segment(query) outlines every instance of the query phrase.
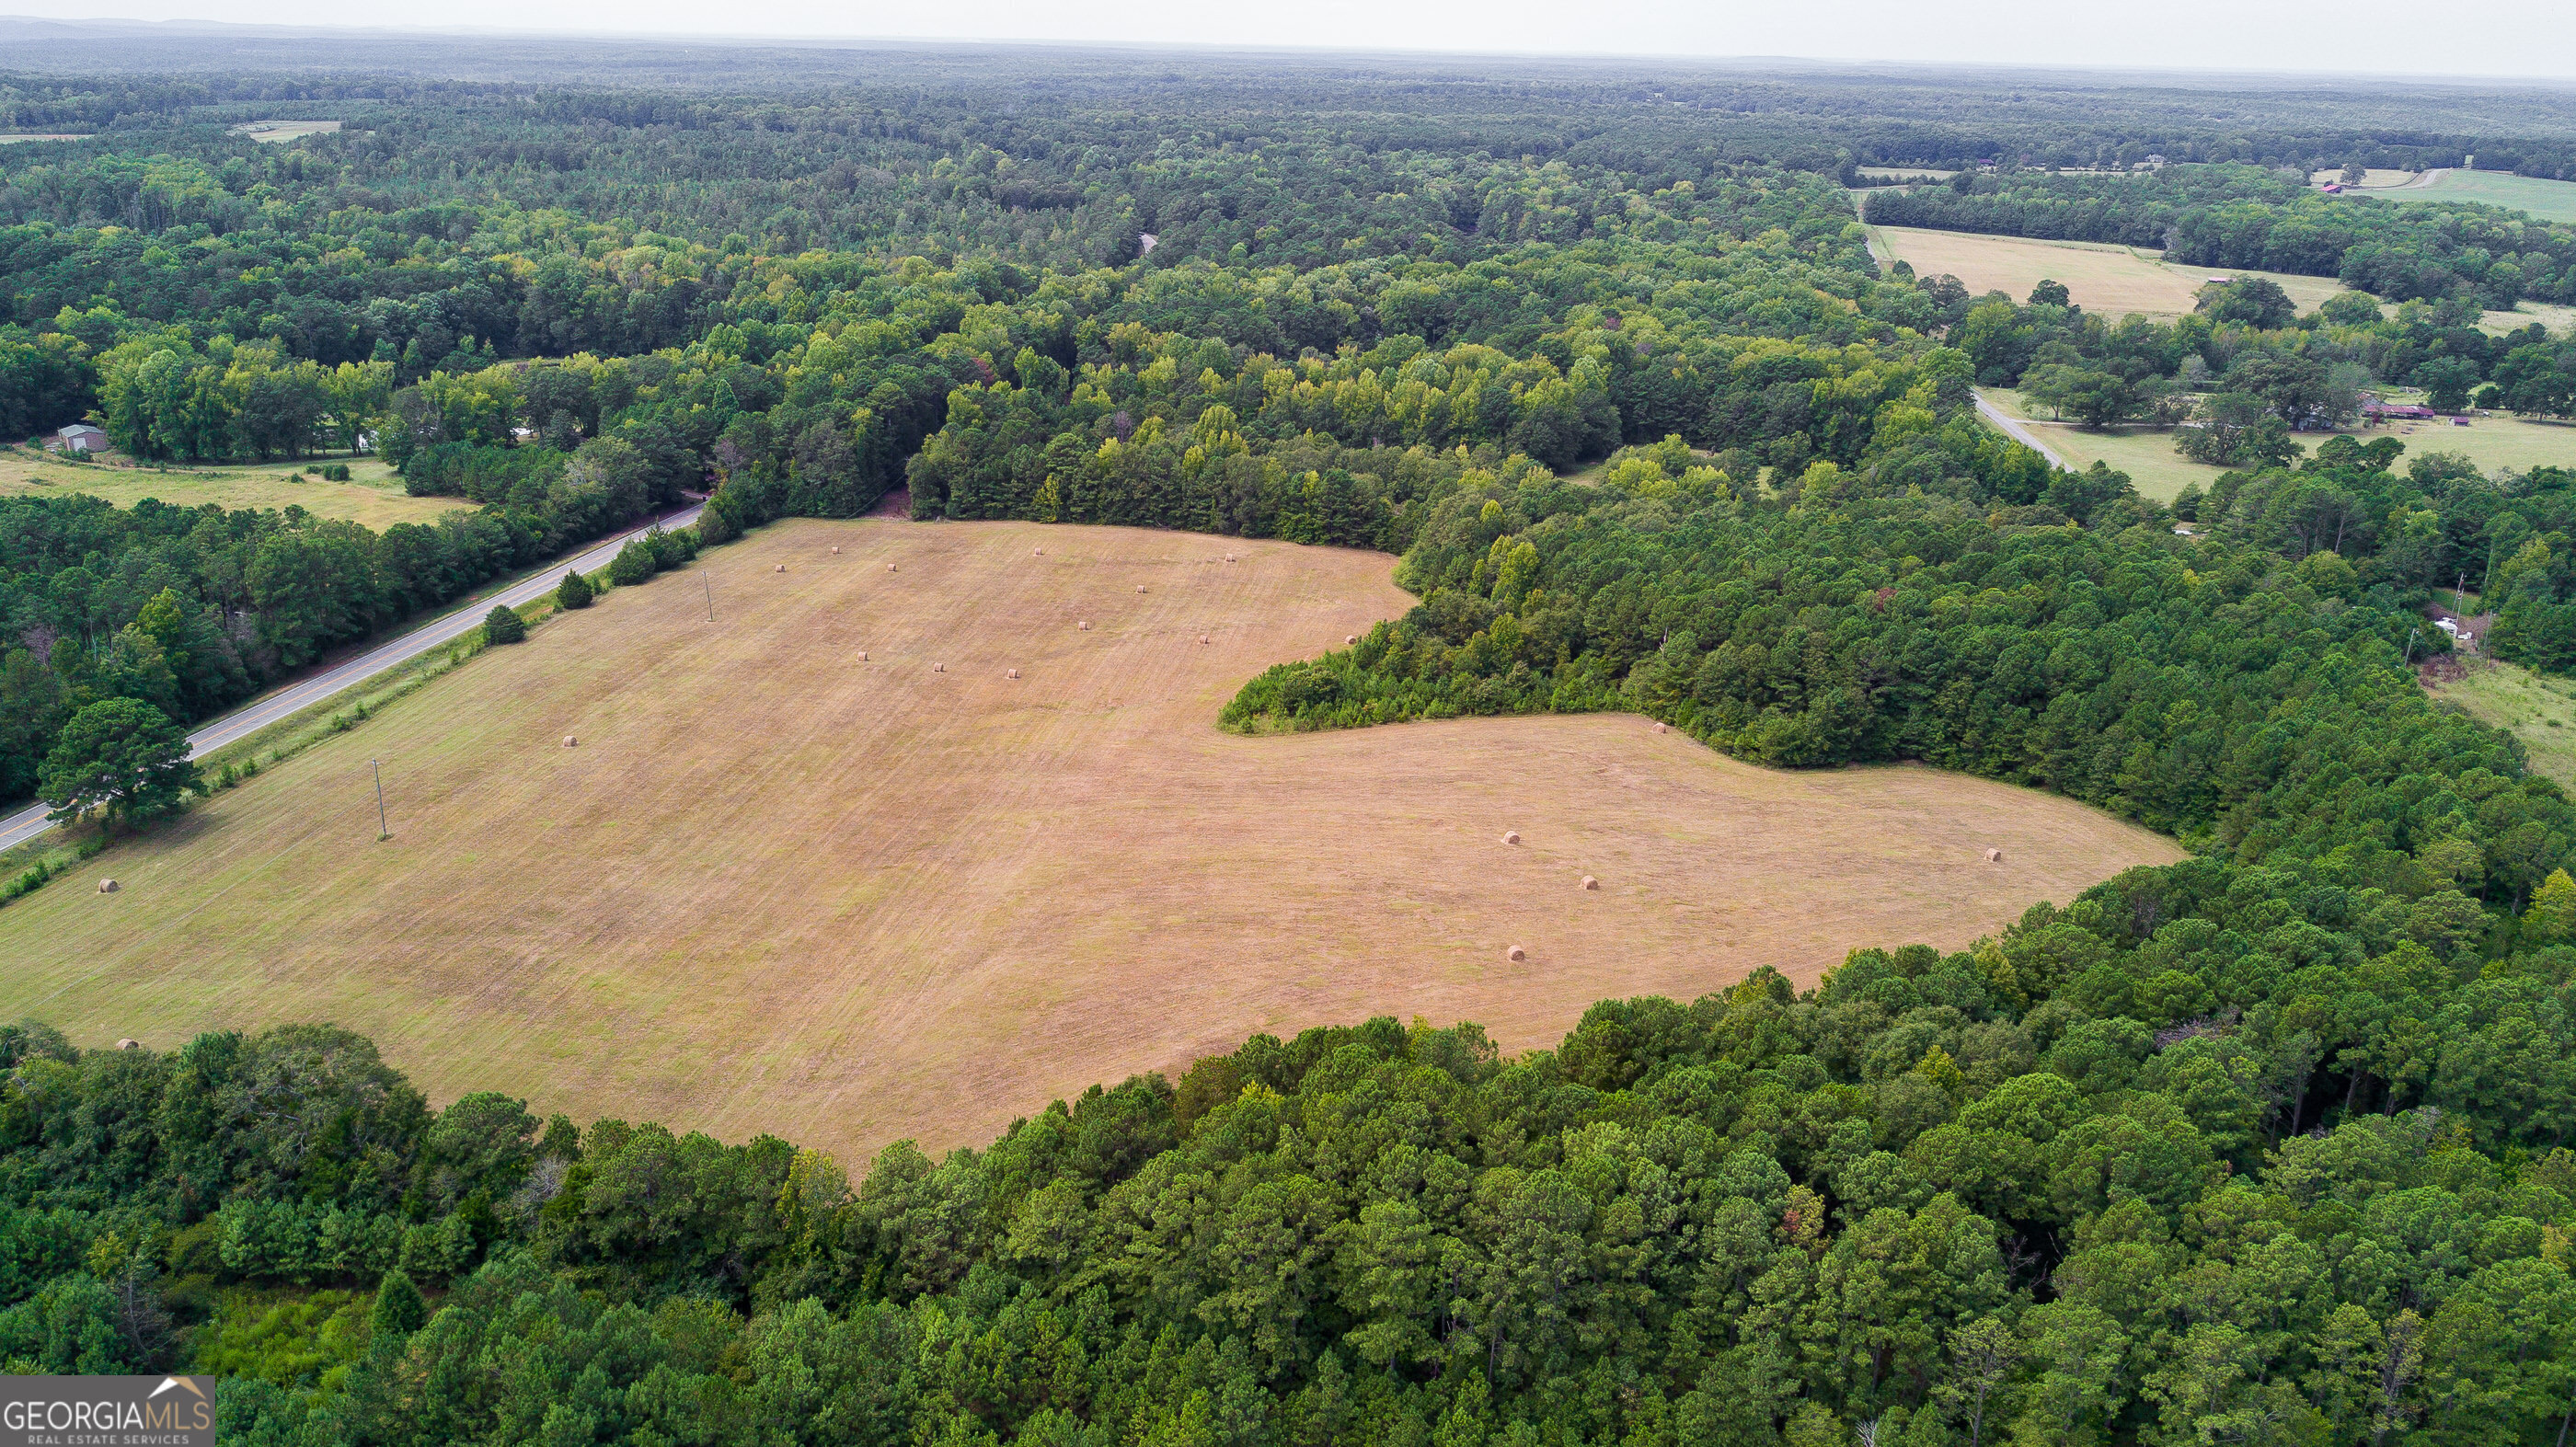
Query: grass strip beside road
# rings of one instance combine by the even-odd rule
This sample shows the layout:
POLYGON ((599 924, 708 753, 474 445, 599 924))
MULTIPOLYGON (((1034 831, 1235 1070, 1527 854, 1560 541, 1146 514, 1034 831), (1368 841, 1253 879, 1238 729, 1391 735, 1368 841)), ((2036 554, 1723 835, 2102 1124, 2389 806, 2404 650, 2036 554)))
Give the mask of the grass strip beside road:
MULTIPOLYGON (((599 576, 627 542, 657 527, 674 528, 691 524, 700 510, 692 505, 636 528, 623 530, 571 558, 560 559, 476 591, 425 622, 346 661, 325 668, 203 724, 190 733, 191 757, 203 760, 318 707, 326 707, 349 691, 470 634, 479 637, 480 618, 494 601, 520 608, 550 595, 559 567, 599 576)), ((0 872, 14 859, 48 857, 42 842, 56 831, 39 802, 0 818, 0 872)))

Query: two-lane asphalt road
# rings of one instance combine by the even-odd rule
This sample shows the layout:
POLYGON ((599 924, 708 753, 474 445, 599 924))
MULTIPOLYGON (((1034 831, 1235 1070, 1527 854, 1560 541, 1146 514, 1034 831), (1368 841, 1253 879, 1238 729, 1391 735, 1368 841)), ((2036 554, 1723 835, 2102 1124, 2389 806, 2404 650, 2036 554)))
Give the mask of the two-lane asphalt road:
MULTIPOLYGON (((477 627, 494 604, 522 605, 554 589, 566 569, 593 572, 607 565, 627 541, 656 527, 676 528, 695 521, 700 506, 693 505, 612 538, 566 562, 555 563, 494 594, 475 599, 361 655, 261 697, 200 727, 190 735, 191 758, 200 757, 422 654, 442 647, 477 627)), ((0 849, 11 848, 51 828, 47 806, 39 803, 0 819, 0 849)))

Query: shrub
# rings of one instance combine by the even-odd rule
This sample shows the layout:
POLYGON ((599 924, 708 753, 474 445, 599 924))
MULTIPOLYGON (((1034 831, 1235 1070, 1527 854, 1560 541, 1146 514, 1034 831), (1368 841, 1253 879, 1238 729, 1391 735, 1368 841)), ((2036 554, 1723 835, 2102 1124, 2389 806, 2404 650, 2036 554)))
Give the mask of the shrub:
POLYGON ((526 625, 517 613, 506 605, 496 604, 485 617, 483 624, 487 643, 497 645, 518 643, 526 638, 526 625))
POLYGON ((331 463, 322 466, 318 471, 323 480, 343 482, 352 481, 352 471, 346 463, 331 463))
POLYGON ((568 572, 556 591, 555 596, 558 606, 567 609, 585 608, 591 604, 595 595, 592 586, 584 576, 576 570, 568 572))
POLYGON ((668 570, 680 567, 693 559, 696 551, 696 537, 689 529, 682 529, 676 532, 667 532, 657 527, 647 532, 642 541, 650 550, 659 569, 668 570))
POLYGON ((608 568, 609 581, 618 586, 630 586, 648 581, 662 566, 655 549, 647 537, 639 537, 630 540, 623 546, 608 568))

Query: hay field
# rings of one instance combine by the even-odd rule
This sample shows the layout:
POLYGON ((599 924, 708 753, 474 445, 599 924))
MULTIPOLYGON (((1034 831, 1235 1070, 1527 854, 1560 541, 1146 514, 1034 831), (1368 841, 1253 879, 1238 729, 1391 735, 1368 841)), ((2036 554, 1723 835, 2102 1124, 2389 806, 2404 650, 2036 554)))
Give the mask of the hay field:
POLYGON ((113 452, 103 461, 68 463, 35 447, 0 447, 0 494, 93 495, 124 507, 147 497, 175 506, 195 507, 211 502, 229 509, 280 509, 296 504, 319 516, 352 519, 378 531, 397 522, 429 522, 448 511, 473 505, 455 497, 410 497, 385 463, 374 457, 338 458, 352 466, 352 482, 327 482, 301 471, 306 463, 288 461, 233 467, 129 467, 113 452))
POLYGON ((2097 243, 2053 241, 1918 228, 1874 227, 1870 230, 1889 254, 1907 261, 1919 275, 1955 274, 1973 295, 1999 289, 2021 301, 2041 279, 2054 279, 2066 285, 2073 301, 2091 311, 2113 317, 2136 313, 2159 317, 2176 317, 2194 310, 2198 290, 2213 276, 2266 276, 2280 284, 2302 310, 2311 310, 2343 287, 2335 279, 2233 269, 2190 268, 2163 262, 2160 253, 2097 243))
POLYGON ((655 1118, 736 1138, 763 1129, 853 1155, 906 1136, 932 1147, 983 1141, 1052 1098, 1231 1047, 1250 1034, 1388 1014, 1483 1021, 1510 1050, 1552 1045, 1596 999, 1652 992, 1690 998, 1769 963, 1807 981, 1859 943, 1959 945, 2129 866, 2178 858, 2175 843, 2065 799, 1914 767, 1780 774, 1732 762, 1629 716, 1466 721, 1254 739, 1220 733, 1212 720, 1243 679, 1270 662, 1310 655, 1410 606, 1383 555, 1152 531, 876 520, 786 522, 477 659, 413 698, 0 913, 0 1020, 35 1014, 94 1044, 129 1035, 165 1048, 208 1026, 333 1019, 369 1033, 438 1100, 493 1087, 576 1117, 655 1118), (378 845, 368 759, 382 758, 394 838, 378 845))

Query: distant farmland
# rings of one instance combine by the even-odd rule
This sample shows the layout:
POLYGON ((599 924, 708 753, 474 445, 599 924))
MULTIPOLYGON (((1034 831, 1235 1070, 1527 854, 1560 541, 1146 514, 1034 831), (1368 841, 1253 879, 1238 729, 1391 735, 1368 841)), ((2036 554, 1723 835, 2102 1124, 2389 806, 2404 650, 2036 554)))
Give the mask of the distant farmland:
POLYGON ((2161 317, 2179 316, 2194 309, 2199 288, 2214 276, 2267 276, 2279 283, 2304 311, 2344 288, 2335 279, 2229 269, 2193 268, 2167 264, 2157 253, 2098 243, 2053 241, 1922 228, 1876 227, 1871 230, 1889 256, 1907 261, 1920 276, 1955 274, 1973 295, 2000 289, 2020 302, 2042 278, 2065 283, 2075 304, 2109 317, 2137 313, 2161 317))
POLYGON ((279 143, 295 140, 307 135, 336 133, 343 129, 343 122, 336 120, 263 120, 243 123, 232 127, 233 132, 246 134, 256 142, 279 143))
POLYGON ((2370 182, 2345 194, 2376 197, 2397 202, 2473 202, 2523 211, 2537 219, 2576 223, 2576 182, 2527 177, 2504 172, 2446 168, 2428 171, 2391 184, 2383 182, 2375 171, 2370 182))
POLYGON ((658 1119, 738 1138, 761 1129, 853 1154, 905 1136, 935 1147, 985 1140, 1037 1102, 1273 1033, 1382 1013, 1487 1023, 1510 1050, 1552 1044, 1595 1000, 1649 992, 1692 998, 1768 963, 1809 981, 1856 944, 1961 945, 2129 866, 2179 858, 2175 844, 2065 799, 1914 767, 1781 774, 1734 763, 1628 715, 1479 720, 1256 739, 1219 733, 1212 720, 1242 679, 1270 662, 1310 655, 1409 607, 1382 555, 1154 531, 872 521, 785 523, 476 660, 427 691, 0 913, 0 1019, 49 1018, 91 1045, 130 1035, 163 1049, 206 1027, 332 1019, 369 1033, 437 1099, 493 1087, 577 1118, 658 1119), (383 759, 393 839, 379 845, 368 759, 383 759))

